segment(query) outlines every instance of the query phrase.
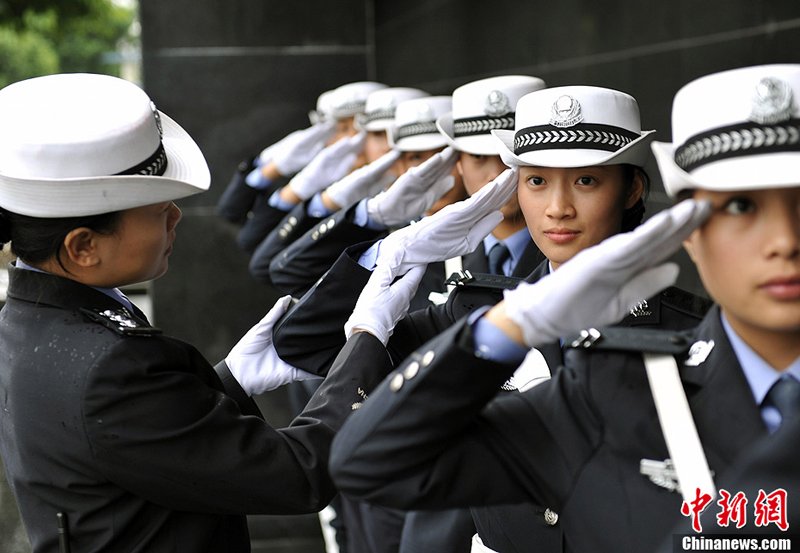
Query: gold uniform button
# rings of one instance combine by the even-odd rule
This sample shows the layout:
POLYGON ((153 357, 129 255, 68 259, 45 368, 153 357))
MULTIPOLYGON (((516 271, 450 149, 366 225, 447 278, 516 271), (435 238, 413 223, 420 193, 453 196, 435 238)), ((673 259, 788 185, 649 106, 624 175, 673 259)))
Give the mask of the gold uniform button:
POLYGON ((544 512, 544 520, 547 525, 552 526, 556 525, 559 517, 557 513, 548 508, 544 512))
POLYGON ((435 356, 435 355, 434 351, 430 350, 423 355, 421 362, 423 367, 424 366, 428 366, 433 360, 435 356))
POLYGON ((402 374, 397 374, 390 380, 390 390, 394 392, 399 391, 402 387, 404 383, 404 378, 402 374))
POLYGON ((315 230, 312 234, 311 238, 315 241, 318 240, 319 236, 319 233, 316 231, 315 230))
POLYGON ((320 234, 324 234, 327 230, 327 228, 324 224, 319 226, 318 231, 320 234))
POLYGON ((279 236, 282 238, 286 238, 288 233, 287 232, 285 229, 281 229, 280 231, 279 229, 279 236))
POLYGON ((296 225, 297 224, 297 220, 296 217, 292 216, 288 219, 288 223, 292 226, 296 225))
POLYGON ((333 219, 331 219, 327 221, 326 225, 328 230, 332 229, 333 228, 335 224, 335 220, 333 219))
POLYGON ((420 366, 416 361, 411 363, 404 369, 403 373, 406 379, 409 380, 415 377, 418 373, 420 366))

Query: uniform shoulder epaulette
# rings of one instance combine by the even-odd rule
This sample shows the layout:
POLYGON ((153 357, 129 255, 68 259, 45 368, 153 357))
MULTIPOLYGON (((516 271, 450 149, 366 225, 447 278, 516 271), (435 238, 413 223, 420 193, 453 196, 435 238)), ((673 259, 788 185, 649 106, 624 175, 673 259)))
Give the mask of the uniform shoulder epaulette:
POLYGON ((713 301, 676 287, 669 287, 660 293, 661 303, 689 315, 702 319, 713 304, 713 301))
POLYGON ((468 270, 461 270, 453 273, 445 282, 446 285, 450 285, 466 287, 487 288, 497 290, 503 290, 516 288, 523 279, 516 277, 489 274, 485 273, 473 273, 468 270))
POLYGON ((670 330, 614 326, 610 327, 592 328, 586 329, 575 335, 567 337, 564 343, 566 347, 578 349, 587 349, 607 351, 619 351, 657 353, 676 355, 688 351, 691 345, 689 335, 685 332, 670 330))
POLYGON ((118 309, 95 309, 81 308, 80 311, 90 320, 106 327, 123 336, 151 336, 161 334, 161 330, 148 324, 132 315, 127 309, 121 307, 118 309))

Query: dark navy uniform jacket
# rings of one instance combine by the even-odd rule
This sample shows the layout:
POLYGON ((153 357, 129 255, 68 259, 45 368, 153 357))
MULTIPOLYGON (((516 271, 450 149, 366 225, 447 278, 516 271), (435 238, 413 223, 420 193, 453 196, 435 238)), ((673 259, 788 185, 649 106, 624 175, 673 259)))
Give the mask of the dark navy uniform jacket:
POLYGON ((664 338, 644 341, 641 328, 617 329, 617 340, 599 340, 595 350, 568 350, 564 364, 548 381, 525 392, 497 396, 498 387, 516 370, 516 364, 502 364, 477 356, 470 327, 463 320, 410 356, 383 382, 335 439, 331 459, 332 476, 343 494, 380 505, 406 509, 430 509, 525 502, 550 506, 559 513, 568 551, 638 553, 654 550, 668 535, 680 517, 681 495, 656 484, 640 472, 641 459, 662 460, 669 458, 639 351, 664 351, 677 357, 680 375, 711 470, 720 475, 767 432, 747 382, 722 327, 718 308, 712 308, 697 328, 683 333, 648 330, 664 338), (703 362, 686 364, 688 347, 697 340, 714 341, 714 346, 703 362))
MULTIPOLYGON (((297 303, 276 327, 274 337, 278 354, 289 362, 311 372, 319 371, 321 375, 345 342, 341 329, 369 275, 369 271, 359 266, 357 260, 366 245, 360 245, 347 250, 319 283, 297 303)), ((520 280, 476 274, 476 279, 456 288, 445 304, 409 314, 398 323, 387 348, 396 365, 424 343, 450 327, 461 317, 482 306, 494 304, 502 299, 502 289, 516 284, 520 280)), ((472 508, 472 517, 486 545, 503 553, 528 551, 535 542, 539 551, 553 552, 562 550, 561 528, 543 506, 524 504, 472 508)), ((619 324, 626 326, 684 329, 697 325, 710 305, 708 301, 678 289, 669 288, 646 302, 619 324)), ((539 348, 552 370, 556 369, 563 361, 561 349, 556 343, 539 348)), ((548 273, 547 261, 543 261, 524 280, 534 282, 548 273)))
MULTIPOLYGON (((345 342, 342 327, 349 317, 361 291, 372 273, 358 264, 361 253, 369 247, 370 243, 354 245, 345 250, 330 269, 287 313, 274 327, 274 344, 280 357, 294 366, 323 376, 345 342)), ((495 304, 502 299, 502 290, 514 286, 522 279, 477 274, 474 281, 466 281, 464 286, 457 286, 444 304, 412 312, 397 324, 387 346, 391 357, 397 364, 421 345, 446 329, 463 316, 482 306, 495 304)), ((637 313, 629 316, 620 324, 627 326, 644 326, 675 329, 689 328, 697 324, 710 305, 709 301, 676 288, 670 288, 648 300, 637 313)), ((525 281, 535 282, 548 272, 547 260, 542 262, 526 276, 525 281)), ((560 353, 548 360, 550 367, 557 367, 560 362, 560 353)))
POLYGON ((227 384, 193 346, 161 334, 139 315, 126 312, 117 301, 94 289, 61 277, 11 267, 7 301, 0 316, 0 453, 35 552, 57 552, 56 512, 66 513, 74 551, 245 552, 250 550, 245 513, 312 513, 326 506, 336 492, 326 469, 331 438, 356 404, 391 368, 381 343, 363 332, 350 350, 373 360, 361 375, 335 366, 303 412, 286 428, 276 430, 269 426, 223 365, 218 368, 227 384))

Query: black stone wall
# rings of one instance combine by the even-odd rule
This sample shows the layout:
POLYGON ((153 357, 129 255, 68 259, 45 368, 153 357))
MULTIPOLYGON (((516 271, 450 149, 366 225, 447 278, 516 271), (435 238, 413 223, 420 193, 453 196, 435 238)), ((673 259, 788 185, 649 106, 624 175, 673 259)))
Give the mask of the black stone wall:
MULTIPOLYGON (((234 247, 235 228, 214 216, 213 207, 238 162, 295 129, 307 125, 307 115, 320 92, 352 80, 373 79, 392 85, 418 86, 436 94, 447 94, 464 82, 491 75, 515 73, 538 75, 551 85, 592 84, 616 88, 633 94, 640 102, 644 127, 658 129, 660 140, 670 139, 669 113, 672 96, 686 82, 705 73, 756 63, 799 61, 800 5, 796 0, 695 0, 589 1, 461 0, 359 0, 323 1, 236 0, 227 2, 141 0, 144 86, 162 109, 186 127, 205 151, 212 169, 212 191, 180 202, 185 212, 171 273, 154 284, 155 314, 159 325, 198 344, 212 359, 224 355, 240 334, 261 316, 276 296, 272 290, 251 280, 246 271, 246 257, 234 247)), ((650 213, 668 204, 653 163, 650 213)), ((686 265, 682 281, 687 288, 696 288, 692 267, 686 265)))

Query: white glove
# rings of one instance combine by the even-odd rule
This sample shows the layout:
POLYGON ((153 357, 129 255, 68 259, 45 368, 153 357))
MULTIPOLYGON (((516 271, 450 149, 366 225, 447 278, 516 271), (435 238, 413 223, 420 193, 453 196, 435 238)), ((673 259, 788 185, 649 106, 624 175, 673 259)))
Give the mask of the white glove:
MULTIPOLYGON (((308 131, 310 129, 298 129, 287 135, 278 141, 267 147, 262 150, 256 160, 256 164, 262 166, 266 165, 273 161, 276 154, 282 146, 287 148, 294 143, 302 139, 302 134, 308 131)), ((322 144, 319 145, 319 151, 322 147, 322 144)))
POLYGON ((333 135, 335 128, 335 122, 329 121, 315 124, 305 129, 291 133, 279 142, 277 147, 269 154, 279 172, 285 176, 292 176, 306 166, 324 147, 326 141, 333 135))
POLYGON ((298 369, 280 359, 273 345, 273 326, 287 310, 292 298, 288 295, 279 299, 262 320, 252 327, 231 350, 225 359, 227 366, 244 391, 249 395, 257 395, 294 381, 311 379, 320 377, 298 369))
POLYGON ((662 263, 680 247, 682 242, 707 219, 711 211, 709 203, 687 200, 657 214, 634 231, 613 236, 595 246, 582 251, 549 275, 534 284, 522 283, 515 289, 503 293, 506 315, 521 328, 525 342, 532 347, 544 344, 585 328, 614 324, 622 319, 638 301, 649 297, 674 283, 678 273, 678 267, 673 263, 662 263))
POLYGON ((351 205, 368 196, 371 189, 375 184, 382 181, 382 177, 391 167, 400 156, 400 152, 395 150, 390 151, 366 166, 362 167, 330 185, 326 190, 329 198, 339 206, 343 208, 351 205))
POLYGON ((364 144, 366 133, 362 131, 354 136, 343 138, 325 148, 304 168, 292 178, 288 185, 292 191, 302 200, 308 199, 348 174, 364 144))
POLYGON ((516 191, 518 178, 518 168, 508 169, 469 198, 449 205, 436 213, 417 222, 395 231, 380 242, 377 265, 398 260, 397 275, 416 265, 445 260, 453 257, 467 254, 475 250, 481 242, 503 219, 500 209, 509 201, 516 191))
POLYGON ((265 190, 273 181, 264 176, 261 165, 257 166, 245 177, 245 181, 248 186, 257 190, 265 190))
POLYGON ((413 268, 395 282, 393 281, 398 273, 394 269, 395 264, 388 263, 379 266, 374 270, 368 282, 362 291, 351 315, 345 324, 345 335, 349 339, 356 330, 363 330, 369 332, 386 345, 397 323, 407 312, 411 301, 418 287, 426 267, 422 265, 413 268))
POLYGON ((450 174, 459 154, 451 147, 447 147, 420 165, 410 169, 396 180, 389 189, 368 200, 366 206, 370 221, 390 227, 407 223, 423 214, 445 193, 453 186, 454 180, 450 174))

